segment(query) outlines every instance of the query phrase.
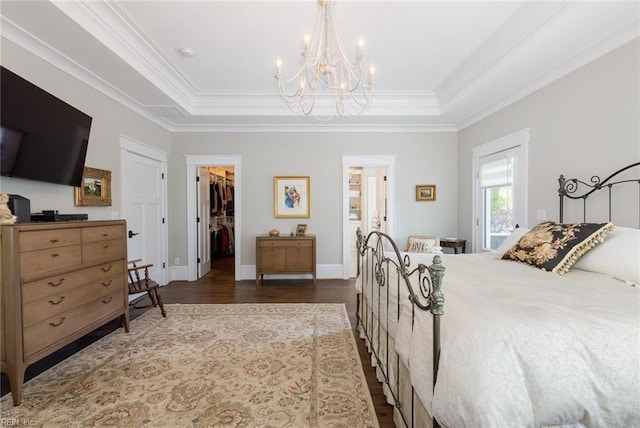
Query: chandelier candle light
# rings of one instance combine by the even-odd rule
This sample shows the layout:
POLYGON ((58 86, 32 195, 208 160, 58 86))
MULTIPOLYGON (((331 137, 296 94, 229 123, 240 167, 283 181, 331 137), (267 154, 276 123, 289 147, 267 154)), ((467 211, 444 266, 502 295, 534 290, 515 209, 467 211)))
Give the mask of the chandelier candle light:
POLYGON ((279 94, 293 113, 313 116, 320 121, 328 121, 337 116, 356 116, 362 113, 372 101, 375 82, 375 66, 369 65, 367 73, 363 52, 364 40, 360 39, 357 44, 354 62, 348 60, 341 42, 334 12, 335 0, 317 0, 319 6, 313 36, 307 33, 302 38, 304 65, 291 79, 283 79, 281 71, 282 62, 279 56, 275 62, 275 77, 278 83, 279 94))

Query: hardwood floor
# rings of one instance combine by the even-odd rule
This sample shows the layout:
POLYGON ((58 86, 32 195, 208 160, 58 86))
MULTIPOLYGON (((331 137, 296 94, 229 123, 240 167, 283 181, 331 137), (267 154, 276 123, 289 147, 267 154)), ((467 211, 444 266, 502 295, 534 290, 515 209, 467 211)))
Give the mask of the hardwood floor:
MULTIPOLYGON (((221 303, 344 303, 353 327, 355 324, 356 298, 353 281, 337 279, 325 280, 318 280, 315 287, 312 280, 265 280, 262 285, 256 286, 255 281, 234 282, 234 259, 228 258, 212 260, 212 271, 198 281, 174 281, 160 290, 165 303, 192 303, 196 304, 221 303)), ((119 320, 115 320, 27 368, 25 376, 26 381, 92 343, 119 327, 119 320)), ((370 362, 370 358, 363 341, 355 336, 360 356, 381 428, 393 428, 393 407, 388 405, 370 362)), ((130 315, 133 320, 146 310, 159 310, 156 308, 148 309, 132 309, 130 315)), ((7 377, 2 373, 2 396, 9 391, 7 377)))

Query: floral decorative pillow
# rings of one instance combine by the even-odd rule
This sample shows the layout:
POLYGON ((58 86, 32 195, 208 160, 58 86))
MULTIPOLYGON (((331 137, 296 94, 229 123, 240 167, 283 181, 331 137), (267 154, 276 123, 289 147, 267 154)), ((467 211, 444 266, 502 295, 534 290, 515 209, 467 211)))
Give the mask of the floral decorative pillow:
POLYGON ((515 245, 505 252, 501 259, 513 260, 525 263, 541 269, 562 275, 568 271, 581 257, 599 242, 603 241, 605 236, 614 229, 614 225, 610 223, 586 223, 564 224, 552 222, 545 222, 539 224, 523 235, 515 245))

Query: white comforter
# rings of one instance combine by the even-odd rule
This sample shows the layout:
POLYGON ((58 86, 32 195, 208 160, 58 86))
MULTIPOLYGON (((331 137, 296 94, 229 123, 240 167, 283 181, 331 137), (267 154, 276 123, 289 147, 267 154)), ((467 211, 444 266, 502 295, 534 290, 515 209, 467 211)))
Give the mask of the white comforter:
POLYGON ((435 393, 432 393, 432 314, 417 310, 415 326, 411 332, 410 304, 402 299, 401 317, 396 338, 396 349, 410 367, 412 382, 420 399, 442 425, 448 427, 533 427, 580 422, 590 427, 640 427, 640 290, 604 276, 574 269, 562 277, 515 262, 497 260, 491 255, 469 254, 442 257, 446 269, 443 288, 445 298, 440 366, 435 393))

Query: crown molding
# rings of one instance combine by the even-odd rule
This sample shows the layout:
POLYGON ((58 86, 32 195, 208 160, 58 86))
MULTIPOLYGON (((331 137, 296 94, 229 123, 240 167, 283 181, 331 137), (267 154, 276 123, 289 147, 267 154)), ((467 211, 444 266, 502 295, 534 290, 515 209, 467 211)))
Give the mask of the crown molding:
POLYGON ((460 131, 516 102, 535 92, 606 54, 623 45, 635 39, 640 37, 640 28, 637 22, 633 22, 618 32, 613 34, 597 43, 587 50, 570 59, 560 66, 535 81, 516 91, 494 104, 471 116, 459 121, 457 125, 460 131))
MULTIPOLYGON (((200 94, 193 103, 189 112, 195 116, 236 116, 240 115, 253 116, 299 116, 299 114, 291 112, 280 97, 277 91, 249 92, 233 92, 200 94)), ((439 100, 433 91, 388 91, 374 93, 374 100, 360 116, 439 116, 440 112, 439 100)), ((316 104, 321 110, 335 111, 333 97, 322 94, 317 97, 316 104)))
POLYGON ((193 99, 194 90, 161 53, 159 49, 143 34, 134 22, 116 2, 90 1, 55 1, 53 4, 90 34, 121 58, 169 97, 182 109, 189 110, 193 99))
POLYGON ((357 124, 350 123, 336 124, 249 124, 225 124, 211 125, 207 124, 199 125, 173 125, 170 130, 176 133, 186 132, 191 133, 302 133, 306 132, 349 133, 364 133, 369 132, 382 133, 386 132, 391 133, 439 133, 458 132, 458 128, 452 124, 437 124, 433 125, 425 124, 357 124))
POLYGON ((518 11, 500 30, 495 33, 475 52, 454 71, 436 90, 442 104, 442 109, 446 111, 461 98, 466 89, 490 75, 501 61, 523 49, 524 42, 541 30, 550 19, 555 16, 568 5, 569 1, 556 1, 558 2, 525 3, 518 11))
POLYGON ((55 67, 91 87, 163 128, 169 130, 170 124, 164 119, 152 114, 135 100, 129 96, 51 46, 16 24, 0 15, 0 36, 12 42, 55 67))

